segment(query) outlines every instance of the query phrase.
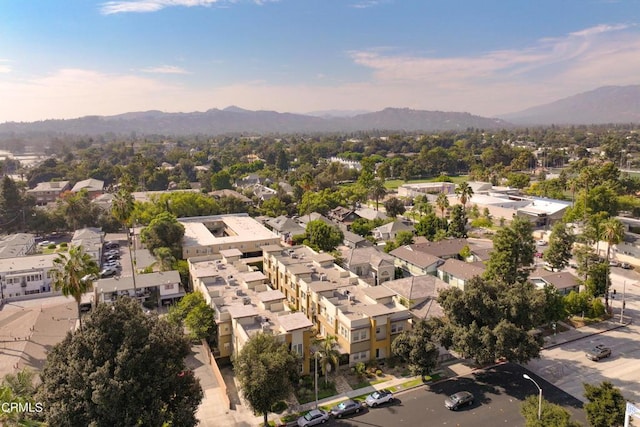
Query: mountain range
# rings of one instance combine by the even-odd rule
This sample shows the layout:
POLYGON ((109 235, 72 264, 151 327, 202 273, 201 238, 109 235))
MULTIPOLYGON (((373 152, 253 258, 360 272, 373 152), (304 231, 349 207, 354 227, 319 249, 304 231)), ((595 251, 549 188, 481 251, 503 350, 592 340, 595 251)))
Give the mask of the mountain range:
POLYGON ((102 135, 107 134, 124 135, 137 134, 177 136, 199 134, 213 135, 228 134, 277 134, 368 131, 426 131, 464 130, 468 128, 485 129, 498 129, 522 125, 640 123, 640 85, 628 86, 608 86, 514 113, 502 115, 496 119, 458 112, 427 111, 404 108, 388 108, 381 111, 365 113, 334 110, 305 114, 281 113, 273 111, 251 111, 234 106, 223 109, 213 109, 203 112, 179 113, 167 113, 159 111, 132 112, 113 116, 88 116, 75 119, 49 120, 27 123, 11 122, 0 124, 0 138, 32 134, 102 135))

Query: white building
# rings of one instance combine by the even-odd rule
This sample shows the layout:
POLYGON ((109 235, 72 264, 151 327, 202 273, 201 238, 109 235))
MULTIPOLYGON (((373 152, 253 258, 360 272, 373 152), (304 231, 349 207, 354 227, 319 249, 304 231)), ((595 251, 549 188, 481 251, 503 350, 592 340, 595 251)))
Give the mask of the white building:
POLYGON ((2 299, 49 292, 51 291, 51 281, 50 272, 53 268, 53 261, 57 256, 57 254, 40 255, 36 255, 20 257, 0 259, 0 281, 1 295, 2 299))

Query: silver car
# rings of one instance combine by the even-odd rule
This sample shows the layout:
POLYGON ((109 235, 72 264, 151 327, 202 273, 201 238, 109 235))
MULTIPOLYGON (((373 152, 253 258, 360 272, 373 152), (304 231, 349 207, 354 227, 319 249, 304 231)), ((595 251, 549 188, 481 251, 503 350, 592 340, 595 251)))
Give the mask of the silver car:
POLYGON ((474 397, 473 394, 467 391, 462 391, 449 396, 445 401, 445 406, 449 409, 454 411, 463 406, 468 405, 472 405, 474 401, 474 397))
POLYGON ((387 390, 378 390, 371 394, 366 397, 365 402, 368 407, 374 408, 381 404, 393 402, 394 398, 393 393, 387 390))
POLYGON ((326 423, 330 417, 326 411, 318 409, 315 409, 310 411, 306 414, 297 420, 297 425, 300 427, 304 427, 313 426, 326 423))

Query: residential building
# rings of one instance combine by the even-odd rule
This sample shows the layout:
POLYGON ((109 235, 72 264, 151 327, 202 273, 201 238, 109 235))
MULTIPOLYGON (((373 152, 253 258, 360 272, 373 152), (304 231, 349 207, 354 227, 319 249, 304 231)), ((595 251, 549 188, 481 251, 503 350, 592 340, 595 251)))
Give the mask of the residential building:
POLYGON ((535 285, 538 289, 542 289, 546 286, 552 286, 562 295, 567 295, 572 291, 579 292, 580 286, 580 282, 578 278, 570 272, 566 271, 553 272, 538 268, 529 274, 529 281, 535 285))
POLYGON ((305 228, 296 221, 295 220, 284 215, 282 215, 276 218, 269 218, 264 221, 265 226, 279 236, 283 242, 290 244, 293 236, 298 235, 305 234, 305 228))
POLYGON ((342 230, 344 238, 342 243, 349 248, 359 248, 363 247, 372 246, 371 242, 365 238, 359 235, 347 230, 342 230))
POLYGON ((357 219, 361 217, 356 214, 354 209, 339 206, 329 211, 328 216, 329 219, 339 224, 344 224, 347 228, 357 219))
POLYGON ((224 197, 232 197, 238 199, 242 202, 247 206, 249 206, 253 203, 251 199, 236 191, 229 189, 218 190, 212 191, 208 194, 217 200, 218 200, 224 197))
POLYGON ((456 238, 452 239, 445 239, 435 242, 418 243, 411 245, 412 249, 424 253, 435 256, 442 259, 455 258, 459 258, 459 255, 465 246, 472 246, 467 239, 461 238, 456 238))
POLYGON ((36 247, 34 234, 22 233, 19 233, 1 237, 0 238, 0 259, 19 257, 34 254, 36 247))
POLYGON ((405 276, 418 276, 430 274, 435 276, 437 266, 444 261, 438 257, 418 250, 414 247, 417 245, 407 245, 396 248, 389 254, 395 258, 395 266, 401 268, 405 276))
POLYGON ((450 287, 451 286, 437 277, 432 275, 426 275, 422 276, 413 276, 390 281, 384 283, 381 285, 392 290, 400 297, 399 303, 409 309, 416 320, 426 319, 432 317, 442 317, 444 314, 442 308, 437 302, 437 298, 440 291, 450 287))
POLYGON ((101 229, 97 228, 90 227, 81 229, 75 231, 69 246, 83 246, 84 252, 88 254, 100 265, 104 240, 104 234, 101 229))
POLYGON ((333 335, 337 337, 338 349, 344 355, 348 355, 348 360, 350 365, 375 359, 382 359, 391 355, 391 343, 397 334, 411 327, 411 314, 408 309, 400 304, 400 296, 392 290, 379 286, 370 286, 353 273, 335 264, 333 257, 328 254, 316 252, 305 246, 285 248, 275 245, 263 247, 264 258, 263 265, 264 271, 273 289, 278 290, 283 294, 288 306, 293 310, 298 310, 310 320, 322 336, 333 335))
POLYGON ((364 281, 370 285, 375 286, 394 279, 395 269, 395 258, 373 246, 355 248, 343 247, 341 249, 345 268, 358 276, 364 281))
POLYGON ((39 183, 32 189, 27 190, 26 194, 36 199, 36 205, 43 206, 56 201, 65 191, 69 191, 71 188, 69 181, 52 181, 50 182, 45 182, 39 183))
POLYGON ((100 279, 94 282, 94 301, 103 302, 113 302, 118 298, 124 296, 134 297, 141 301, 152 300, 159 305, 165 305, 170 304, 182 298, 185 294, 178 271, 172 270, 171 271, 155 272, 135 275, 135 282, 133 276, 122 276, 110 278, 100 279))
POLYGON ((438 194, 442 193, 447 194, 455 194, 455 184, 447 182, 428 182, 426 183, 421 183, 403 184, 398 189, 398 196, 401 197, 414 198, 420 195, 426 195, 430 201, 435 200, 438 194))
POLYGON ((414 226, 403 221, 399 220, 394 221, 375 228, 372 230, 372 234, 375 239, 385 241, 391 240, 395 240, 398 233, 403 232, 409 232, 413 234, 415 230, 414 226))
POLYGON ((378 210, 366 207, 360 207, 355 210, 355 214, 362 218, 373 221, 374 220, 382 220, 384 221, 388 219, 388 217, 385 213, 378 210))
POLYGON ((70 191, 74 193, 77 193, 83 190, 86 190, 91 199, 95 198, 100 195, 104 193, 104 181, 96 179, 90 178, 76 183, 70 191))
POLYGON ((240 350, 250 337, 259 332, 273 334, 277 336, 302 357, 301 373, 306 374, 310 373, 310 346, 313 333, 312 323, 303 313, 290 311, 285 302, 285 296, 281 291, 275 290, 268 285, 264 274, 243 263, 237 251, 223 251, 220 255, 201 257, 193 257, 188 260, 190 275, 195 291, 201 292, 215 311, 215 319, 218 326, 218 347, 217 358, 229 358, 240 350))
POLYGON ((437 276, 442 280, 451 286, 455 286, 464 291, 466 285, 472 278, 483 275, 485 270, 484 266, 480 263, 469 263, 452 258, 450 258, 437 268, 437 276))
POLYGON ((201 256, 217 254, 226 249, 236 249, 241 252, 243 257, 262 257, 261 247, 265 245, 273 245, 278 244, 280 238, 257 221, 246 214, 231 214, 227 215, 221 215, 185 218, 177 219, 185 228, 185 233, 183 239, 183 258, 187 259, 194 256, 201 256))
POLYGON ((45 255, 39 254, 40 255, 23 256, 0 259, 0 295, 3 300, 26 295, 45 293, 51 291, 51 281, 50 272, 53 268, 53 262, 58 254, 49 254, 45 255))

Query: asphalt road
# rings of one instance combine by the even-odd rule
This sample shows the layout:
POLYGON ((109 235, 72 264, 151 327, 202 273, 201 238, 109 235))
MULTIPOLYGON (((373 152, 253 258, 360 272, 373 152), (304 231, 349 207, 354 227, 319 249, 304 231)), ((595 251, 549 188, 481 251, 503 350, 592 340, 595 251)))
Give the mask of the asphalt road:
POLYGON ((367 410, 363 413, 341 420, 332 420, 325 425, 340 426, 377 427, 398 426, 450 426, 463 427, 506 426, 511 427, 524 426, 524 420, 520 413, 521 402, 529 395, 538 395, 538 390, 532 382, 522 377, 526 372, 542 387, 544 399, 562 406, 572 414, 572 419, 586 425, 586 418, 581 402, 527 370, 518 365, 508 363, 483 371, 478 371, 473 374, 440 382, 428 387, 422 387, 398 395, 397 401, 393 404, 367 410), (455 411, 450 411, 444 407, 444 400, 446 396, 462 390, 471 391, 476 398, 472 406, 455 411))

